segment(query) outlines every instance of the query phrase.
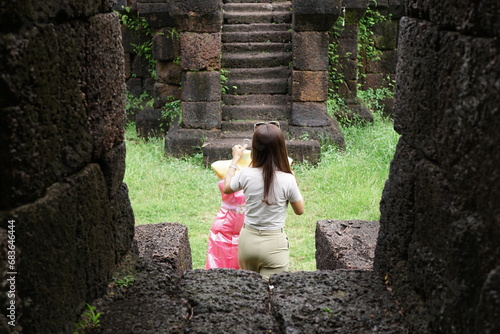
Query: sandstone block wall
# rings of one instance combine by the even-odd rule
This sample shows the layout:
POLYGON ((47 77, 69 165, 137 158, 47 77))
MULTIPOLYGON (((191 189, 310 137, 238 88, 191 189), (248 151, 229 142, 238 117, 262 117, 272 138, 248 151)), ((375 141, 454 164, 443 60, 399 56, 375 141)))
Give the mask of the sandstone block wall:
POLYGON ((500 331, 500 301, 497 294, 500 289, 500 247, 500 213, 498 203, 500 192, 500 116, 500 52, 498 42, 500 27, 500 8, 496 0, 435 1, 431 0, 406 1, 409 16, 401 20, 395 114, 395 128, 402 136, 398 145, 381 201, 380 233, 376 250, 375 267, 382 277, 387 274, 396 296, 401 301, 415 332, 466 333, 492 333, 500 331))
POLYGON ((405 7, 404 0, 379 0, 376 5, 372 9, 377 10, 380 14, 384 15, 387 19, 373 26, 371 39, 373 47, 380 53, 378 59, 371 59, 364 54, 361 54, 362 64, 360 71, 364 76, 360 81, 362 89, 377 89, 392 86, 392 82, 395 78, 397 59, 398 35, 399 20, 405 15, 405 7))
MULTIPOLYGON (((152 76, 152 68, 147 59, 143 54, 138 54, 140 47, 146 43, 151 43, 153 36, 143 26, 133 23, 133 28, 122 23, 121 26, 122 35, 123 55, 125 63, 125 76, 126 86, 131 95, 137 98, 145 93, 153 97, 155 80, 152 76)), ((137 5, 136 1, 126 0, 119 0, 114 4, 113 9, 122 15, 126 15, 131 22, 137 22, 140 18, 137 12, 137 5)), ((133 110, 130 115, 127 115, 132 122, 137 111, 133 110)), ((158 50, 153 50, 155 57, 158 50)), ((160 56, 167 57, 164 53, 160 56)), ((173 47, 168 50, 176 50, 173 47)), ((141 15, 145 17, 147 13, 141 15)))
MULTIPOLYGON (((0 151, 0 243, 2 251, 0 274, 3 281, 8 272, 15 272, 16 309, 15 330, 27 333, 62 333, 71 331, 86 301, 90 301, 103 291, 115 263, 131 246, 134 220, 126 185, 122 183, 125 164, 125 147, 123 142, 124 120, 124 65, 118 16, 111 11, 112 2, 99 0, 77 1, 49 0, 29 3, 11 2, 6 6, 0 6, 0 151), (15 235, 15 268, 7 267, 5 253, 10 235, 15 235)), ((0 305, 8 305, 14 299, 6 297, 8 286, 1 284, 0 305)), ((6 308, 1 307, 0 326, 8 331, 15 328, 7 324, 6 308)))
POLYGON ((166 103, 181 99, 181 91, 182 71, 180 62, 181 56, 181 48, 180 37, 175 20, 171 13, 171 1, 153 1, 119 0, 112 8, 128 18, 129 23, 121 25, 122 32, 125 64, 125 76, 127 91, 132 98, 140 98, 142 105, 136 106, 134 102, 127 110, 127 121, 135 122, 138 135, 145 138, 152 137, 162 137, 168 130, 168 120, 163 119, 162 112, 166 103), (153 108, 147 107, 152 102, 153 108), (138 26, 137 22, 141 22, 138 26))

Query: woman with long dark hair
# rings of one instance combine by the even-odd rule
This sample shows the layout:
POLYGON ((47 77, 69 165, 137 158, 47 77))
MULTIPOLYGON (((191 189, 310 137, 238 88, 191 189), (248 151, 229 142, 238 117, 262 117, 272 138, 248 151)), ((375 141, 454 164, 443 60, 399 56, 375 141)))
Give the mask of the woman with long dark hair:
POLYGON ((289 202, 295 214, 300 215, 304 212, 304 202, 289 163, 285 139, 278 122, 261 122, 255 124, 251 152, 251 163, 249 167, 242 169, 240 173, 235 176, 237 165, 247 146, 235 145, 232 150, 232 161, 224 181, 223 193, 230 194, 242 189, 246 198, 246 212, 244 226, 240 233, 238 251, 239 268, 258 272, 267 280, 270 275, 286 271, 289 264, 289 249, 288 240, 284 231, 287 206, 289 202))

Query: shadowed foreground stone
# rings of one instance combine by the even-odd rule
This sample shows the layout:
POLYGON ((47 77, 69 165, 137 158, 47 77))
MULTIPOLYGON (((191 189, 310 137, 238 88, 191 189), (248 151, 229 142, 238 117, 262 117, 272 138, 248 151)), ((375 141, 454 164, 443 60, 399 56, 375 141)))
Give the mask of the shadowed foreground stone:
POLYGON ((408 7, 408 16, 401 19, 398 52, 396 102, 394 112, 394 127, 401 136, 390 169, 389 177, 383 191, 380 208, 380 231, 377 243, 374 268, 382 278, 388 275, 394 292, 404 308, 413 333, 500 333, 500 282, 498 274, 500 270, 500 218, 498 200, 500 196, 500 93, 500 54, 498 41, 500 37, 500 8, 497 1, 445 1, 431 0, 412 2, 408 7))
POLYGON ((113 283, 109 284, 108 293, 91 304, 96 307, 96 311, 101 313, 100 320, 101 326, 91 333, 120 333, 124 334, 131 333, 183 333, 184 324, 189 316, 189 307, 185 300, 177 299, 175 292, 179 279, 170 266, 153 262, 149 259, 140 258, 135 254, 128 254, 120 264, 114 274, 119 281, 128 275, 132 275, 136 281, 129 287, 120 287, 113 283))
POLYGON ((257 274, 249 271, 230 269, 219 269, 186 271, 181 281, 167 266, 132 256, 128 260, 132 266, 123 266, 120 276, 134 271, 135 284, 128 289, 112 287, 110 295, 93 303, 101 314, 101 326, 97 333, 209 333, 227 334, 240 333, 406 333, 400 309, 383 283, 372 271, 346 270, 282 273, 271 277, 270 283, 273 287, 270 294, 268 284, 257 274))
POLYGON ((272 293, 272 303, 273 313, 280 325, 282 333, 406 333, 403 324, 403 318, 397 305, 383 283, 372 271, 350 270, 337 270, 333 271, 300 272, 287 273, 271 276, 270 284, 274 286, 272 293))
MULTIPOLYGON (((79 173, 71 176, 49 187, 44 197, 10 211, 0 211, 0 221, 6 225, 8 220, 14 220, 13 232, 15 237, 17 273, 23 273, 16 276, 16 314, 20 320, 17 328, 23 327, 23 333, 58 333, 67 332, 76 316, 86 300, 95 298, 104 292, 107 281, 116 262, 130 247, 132 235, 133 215, 128 198, 127 188, 125 184, 119 187, 113 200, 109 200, 105 178, 98 164, 94 163, 89 165, 79 173), (53 228, 48 228, 43 224, 48 221, 53 228), (43 284, 48 278, 50 283, 43 284), (90 240, 86 245, 83 240, 90 240)), ((0 305, 8 305, 7 292, 11 285, 3 284, 0 287, 0 305)), ((12 277, 4 273, 9 268, 5 264, 2 268, 4 279, 12 277)), ((0 243, 4 248, 8 241, 5 237, 0 243)), ((7 333, 3 329, 0 321, 0 333, 7 333)), ((6 319, 2 312, 0 318, 6 319)), ((0 226, 1 231, 8 230, 0 226)))
POLYGON ((277 331, 277 325, 270 311, 269 286, 256 272, 230 269, 214 269, 210 270, 187 271, 180 283, 180 296, 187 299, 192 308, 192 314, 185 331, 189 333, 272 333, 277 331))
MULTIPOLYGON (((199 269, 180 272, 181 268, 191 267, 191 258, 186 256, 189 246, 186 227, 177 223, 162 223, 137 226, 134 241, 136 254, 127 254, 113 275, 114 281, 110 283, 106 296, 92 303, 101 314, 101 324, 96 333, 214 333, 221 334, 254 333, 405 333, 402 316, 398 307, 382 280, 370 270, 345 270, 285 273, 271 276, 270 285, 258 274, 251 271, 219 268, 208 270, 199 269), (128 275, 132 275, 136 281, 130 286, 120 286, 119 282, 128 275)), ((317 224, 323 228, 348 226, 354 230, 356 226, 377 222, 345 221, 324 221, 317 224)))
POLYGON ((185 300, 177 297, 178 283, 184 271, 191 268, 191 255, 186 226, 176 223, 161 223, 136 226, 133 247, 135 253, 128 253, 118 266, 113 274, 114 280, 109 285, 106 295, 92 303, 101 314, 101 326, 94 333, 183 333, 183 329, 190 314, 190 307, 185 300), (124 281, 124 277, 132 275, 134 280, 130 286, 121 286, 117 282, 124 281))
POLYGON ((316 265, 318 270, 353 269, 371 270, 373 267, 374 253, 379 229, 379 225, 378 221, 347 220, 348 221, 332 220, 326 220, 322 221, 318 221, 316 228, 316 265))
POLYGON ((107 295, 92 304, 101 315, 101 325, 94 333, 156 333, 215 333, 219 334, 246 333, 279 333, 279 329, 270 309, 269 285, 257 274, 249 271, 230 269, 199 270, 187 271, 180 282, 172 270, 166 266, 130 254, 115 276, 121 278, 132 273, 136 280, 131 287, 121 288, 111 283, 107 295))

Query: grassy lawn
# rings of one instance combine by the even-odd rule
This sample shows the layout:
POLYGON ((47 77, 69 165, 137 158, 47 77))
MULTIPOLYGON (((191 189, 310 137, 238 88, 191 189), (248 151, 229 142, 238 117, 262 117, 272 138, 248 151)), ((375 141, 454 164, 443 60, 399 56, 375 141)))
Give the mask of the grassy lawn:
MULTIPOLYGON (((323 146, 321 162, 316 166, 294 163, 292 167, 298 180, 300 188, 305 199, 305 213, 301 216, 295 216, 289 207, 286 229, 290 242, 291 256, 290 271, 315 270, 315 245, 314 234, 317 220, 333 219, 348 220, 353 219, 378 220, 380 198, 399 136, 393 129, 393 123, 376 115, 374 124, 364 126, 342 128, 346 143, 346 150, 342 152, 333 147, 323 146)), ((135 130, 131 127, 127 131, 127 153, 125 183, 127 183, 137 225, 164 222, 178 222, 188 227, 193 259, 193 268, 204 268, 208 234, 212 221, 217 213, 220 205, 220 195, 217 185, 218 180, 212 170, 203 166, 201 155, 184 159, 168 158, 164 156, 163 140, 151 140, 147 142, 136 138, 135 130)))

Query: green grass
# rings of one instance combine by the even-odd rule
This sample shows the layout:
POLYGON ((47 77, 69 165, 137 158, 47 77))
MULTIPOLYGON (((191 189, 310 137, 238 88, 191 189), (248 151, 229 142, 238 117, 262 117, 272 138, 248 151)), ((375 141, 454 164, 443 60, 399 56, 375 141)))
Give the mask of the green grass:
MULTIPOLYGON (((318 220, 332 219, 347 220, 354 219, 379 220, 379 203, 391 160, 399 137, 393 129, 392 122, 376 115, 374 124, 358 127, 350 127, 342 128, 346 143, 346 149, 343 153, 334 147, 323 146, 321 162, 316 166, 294 163, 292 167, 298 180, 300 188, 305 199, 305 214, 296 217, 290 207, 286 224, 291 248, 291 271, 306 270, 315 270, 315 227, 318 220)), ((163 140, 152 140, 148 142, 135 138, 135 130, 130 127, 127 131, 127 153, 125 181, 128 185, 137 225, 150 223, 171 222, 180 222, 188 227, 193 259, 193 268, 204 268, 208 233, 212 222, 220 206, 220 195, 217 185, 218 180, 212 170, 203 166, 201 155, 184 159, 168 158, 164 156, 163 140)))

